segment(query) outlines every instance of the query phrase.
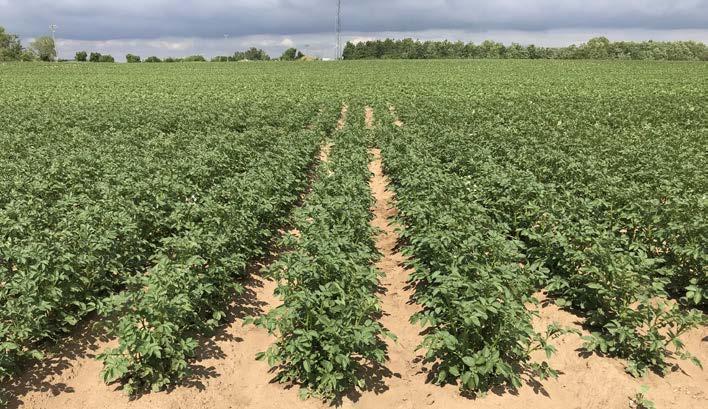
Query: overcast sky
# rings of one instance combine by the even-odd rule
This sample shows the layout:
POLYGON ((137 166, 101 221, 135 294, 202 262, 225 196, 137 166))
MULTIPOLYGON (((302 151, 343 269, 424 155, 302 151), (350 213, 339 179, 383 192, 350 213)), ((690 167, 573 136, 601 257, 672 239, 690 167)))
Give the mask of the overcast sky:
MULTIPOLYGON (((68 58, 78 49, 112 53, 120 59, 127 51, 142 55, 181 56, 198 53, 207 55, 231 54, 234 50, 251 46, 262 47, 275 56, 290 45, 323 57, 333 57, 336 0, 0 0, 0 25, 28 40, 47 33, 49 24, 58 24, 57 41, 61 57, 68 58)), ((593 36, 606 35, 612 40, 657 40, 690 39, 708 42, 708 0, 355 0, 343 0, 343 27, 345 41, 387 37, 479 41, 486 39, 553 46, 582 42, 593 36)))

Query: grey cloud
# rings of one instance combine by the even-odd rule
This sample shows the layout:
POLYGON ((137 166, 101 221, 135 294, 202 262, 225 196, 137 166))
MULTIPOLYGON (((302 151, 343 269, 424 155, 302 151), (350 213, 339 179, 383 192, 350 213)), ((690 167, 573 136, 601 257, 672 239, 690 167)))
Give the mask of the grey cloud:
MULTIPOLYGON (((58 33, 62 38, 87 41, 116 39, 189 38, 221 38, 225 33, 235 37, 255 35, 298 35, 332 31, 334 26, 336 0, 124 0, 0 0, 0 24, 25 37, 45 34, 47 25, 54 23, 60 26, 58 33)), ((705 29, 708 25, 708 0, 593 0, 498 0, 494 1, 458 0, 344 0, 344 27, 346 31, 368 33, 395 32, 419 32, 433 30, 461 30, 469 32, 481 32, 491 30, 515 30, 534 31, 588 28, 665 30, 688 29, 705 29)))

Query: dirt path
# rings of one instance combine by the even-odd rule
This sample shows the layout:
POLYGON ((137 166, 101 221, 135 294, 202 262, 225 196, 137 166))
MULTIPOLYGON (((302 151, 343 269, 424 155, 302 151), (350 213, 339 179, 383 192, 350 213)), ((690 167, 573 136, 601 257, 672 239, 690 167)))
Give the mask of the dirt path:
POLYGON ((343 103, 340 113, 340 116, 337 123, 336 130, 341 131, 346 125, 348 110, 348 105, 345 103, 343 103))
POLYGON ((405 125, 404 124, 400 119, 397 114, 396 109, 394 105, 389 105, 389 112, 393 118, 394 119, 393 124, 397 127, 401 128, 405 125))
POLYGON ((366 129, 373 129, 374 125, 374 110, 371 106, 367 106, 366 105, 364 115, 365 113, 365 125, 366 129))
POLYGON ((374 156, 369 168, 373 175, 369 185, 376 201, 373 210, 374 218, 371 225, 380 230, 375 246, 383 255, 375 266, 385 274, 380 283, 385 290, 380 298, 384 315, 379 321, 397 336, 397 341, 387 340, 390 361, 385 365, 395 375, 387 380, 388 391, 380 397, 365 395, 360 403, 364 406, 375 407, 376 403, 381 407, 412 408, 429 400, 425 390, 430 388, 425 383, 425 376, 416 362, 418 357, 415 349, 421 343, 420 328, 409 323, 409 318, 419 310, 418 306, 410 302, 413 292, 407 283, 409 273, 403 265, 406 260, 405 256, 397 250, 398 235, 393 224, 393 218, 397 215, 397 211, 394 194, 389 188, 389 179, 384 175, 380 148, 369 151, 374 156))

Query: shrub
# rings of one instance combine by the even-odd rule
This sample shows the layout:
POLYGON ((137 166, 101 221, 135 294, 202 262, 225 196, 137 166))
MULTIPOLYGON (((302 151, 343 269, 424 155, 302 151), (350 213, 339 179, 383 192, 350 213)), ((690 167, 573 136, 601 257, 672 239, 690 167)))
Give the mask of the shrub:
POLYGON ((184 62, 206 62, 206 60, 203 56, 199 55, 192 55, 181 60, 184 62))

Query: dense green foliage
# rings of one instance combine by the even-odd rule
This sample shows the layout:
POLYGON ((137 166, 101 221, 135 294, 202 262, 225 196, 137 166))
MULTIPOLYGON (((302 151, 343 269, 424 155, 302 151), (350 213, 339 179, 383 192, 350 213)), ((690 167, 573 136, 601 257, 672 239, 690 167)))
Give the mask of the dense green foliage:
MULTIPOLYGON (((85 87, 101 87, 106 80, 122 86, 125 93, 122 101, 76 89, 72 94, 46 85, 49 94, 75 101, 60 113, 49 105, 35 104, 32 110, 14 111, 14 105, 5 105, 0 111, 4 125, 0 132, 0 142, 10 150, 0 161, 2 190, 9 193, 0 199, 0 275, 0 339, 0 378, 8 377, 25 358, 40 357, 41 343, 70 331, 78 321, 94 310, 102 313, 111 333, 120 338, 118 349, 104 352, 106 381, 125 380, 128 392, 149 387, 159 388, 184 376, 195 345, 190 335, 212 329, 223 317, 224 302, 238 291, 236 280, 245 270, 245 263, 260 255, 264 246, 305 185, 305 172, 317 145, 315 131, 302 131, 303 125, 315 115, 311 104, 292 111, 287 101, 266 105, 233 103, 220 121, 207 120, 220 104, 204 102, 187 87, 181 99, 160 92, 160 83, 169 86, 169 79, 151 75, 152 93, 134 93, 143 86, 133 83, 132 75, 88 78, 76 77, 85 87), (85 115, 85 111, 104 112, 102 119, 85 115)), ((8 93, 33 84, 33 77, 15 77, 8 93)), ((72 66, 90 73, 90 66, 72 66)))
POLYGON ((33 41, 30 45, 30 49, 37 55, 39 60, 46 62, 54 61, 57 57, 57 53, 55 43, 53 38, 48 36, 40 36, 33 41))
POLYGON ((656 41, 630 42, 625 41, 611 42, 606 37, 598 37, 578 46, 574 45, 563 47, 544 47, 514 43, 508 46, 488 39, 480 44, 444 41, 415 41, 409 38, 401 40, 386 39, 354 43, 348 42, 343 51, 344 60, 367 59, 583 59, 660 60, 695 60, 708 61, 708 48, 704 43, 691 41, 654 42, 656 41))
MULTIPOLYGON (((656 69, 652 87, 631 80, 617 65, 562 65, 567 69, 561 78, 554 65, 515 64, 480 83, 465 84, 463 77, 449 71, 447 87, 434 95, 399 101, 398 112, 405 112, 406 130, 391 137, 384 159, 396 181, 410 252, 417 259, 414 281, 419 284, 417 296, 427 311, 415 319, 436 329, 424 342, 432 359, 441 359, 440 380, 450 377, 449 368, 457 364, 466 342, 478 352, 492 346, 496 355, 513 361, 518 358, 508 346, 495 344, 493 331, 470 319, 475 310, 453 317, 463 305, 446 312, 448 303, 463 303, 467 294, 475 307, 482 301, 478 288, 488 274, 496 284, 480 292, 503 302, 503 313, 511 314, 510 296, 519 299, 537 289, 546 289, 556 302, 581 314, 592 335, 586 338, 586 349, 628 359, 627 371, 638 376, 649 370, 667 372, 669 355, 695 360, 684 350, 679 336, 689 329, 705 323, 705 316, 694 307, 705 308, 708 283, 705 246, 708 230, 705 195, 708 190, 704 151, 708 138, 705 113, 706 65, 690 65, 681 70, 686 77, 680 96, 665 97, 675 86, 656 69), (581 76, 590 71, 605 85, 593 89, 581 76), (472 338, 463 324, 484 328, 487 337, 472 338), (542 89, 536 79, 541 75, 556 84, 542 89), (474 290, 463 287, 464 277, 473 280, 474 290), (471 89, 485 97, 467 99, 471 89), (514 90, 501 91, 508 82, 514 84, 514 90), (570 94, 558 92, 565 87, 575 90, 570 94), (481 245, 496 238, 495 245, 481 245)), ((516 335, 525 345, 533 334, 516 335)), ((515 313, 513 322, 526 322, 515 313)), ((507 321, 497 318, 493 322, 498 326, 507 321)), ((495 369, 494 375, 507 374, 495 369)))
POLYGON ((521 373, 531 374, 544 378, 556 374, 545 362, 532 362, 529 356, 532 351, 543 348, 549 357, 555 351, 548 341, 564 331, 553 326, 544 334, 536 333, 531 324, 532 313, 525 304, 536 301, 531 296, 543 281, 547 271, 540 262, 529 263, 524 254, 524 244, 510 234, 508 225, 498 220, 480 202, 467 177, 448 172, 443 162, 434 155, 434 150, 440 151, 445 145, 433 145, 443 139, 429 139, 424 131, 415 136, 407 128, 405 133, 392 132, 384 145, 385 164, 396 186, 401 222, 406 227, 401 236, 408 244, 407 251, 414 259, 411 280, 416 286, 415 300, 425 309, 411 320, 429 329, 421 347, 427 350, 426 360, 435 364, 435 379, 437 383, 456 382, 459 378, 462 389, 485 391, 494 386, 506 384, 510 387, 521 387, 521 373))
MULTIPOLYGON (((279 336, 278 342, 259 356, 278 370, 278 379, 282 382, 294 382, 302 385, 301 396, 306 397, 311 394, 328 399, 345 392, 352 386, 365 387, 365 369, 383 365, 386 359, 386 347, 381 336, 392 336, 375 320, 381 308, 376 293, 379 273, 372 265, 379 256, 373 241, 374 233, 370 224, 373 199, 369 187, 370 173, 368 169, 369 158, 362 120, 333 135, 333 147, 328 161, 319 165, 312 188, 303 206, 294 213, 293 225, 300 233, 287 235, 280 245, 288 250, 283 257, 271 267, 269 274, 279 283, 276 292, 283 300, 282 305, 255 322, 279 336)), ((332 117, 332 125, 337 117, 332 117)))
POLYGON ((0 26, 0 62, 7 61, 17 61, 21 60, 21 56, 24 50, 22 46, 19 38, 17 35, 11 34, 6 32, 4 27, 0 26))
POLYGON ((104 54, 99 56, 98 62, 103 63, 111 63, 115 62, 115 59, 110 55, 108 55, 104 54))
POLYGON ((280 58, 281 61, 295 61, 305 56, 300 51, 295 48, 291 47, 284 51, 280 58))
POLYGON ((404 250, 411 256, 416 297, 423 310, 412 319, 427 328, 422 349, 434 366, 435 380, 479 392, 501 384, 517 388, 523 375, 554 376, 553 368, 529 357, 534 349, 553 353, 552 339, 564 329, 532 327, 536 291, 544 291, 550 300, 578 315, 590 332, 585 349, 625 359, 632 375, 665 370, 671 354, 690 359, 678 336, 705 321, 708 292, 708 228, 706 147, 708 143, 708 65, 700 62, 582 61, 378 61, 304 64, 0 64, 0 146, 0 290, 0 378, 8 378, 94 312, 118 341, 118 347, 103 353, 105 381, 121 381, 128 391, 165 388, 187 375, 198 337, 220 325, 228 302, 239 295, 247 264, 262 255, 278 230, 290 221, 301 233, 282 239, 283 255, 267 271, 276 281, 284 305, 256 321, 277 335, 277 342, 262 355, 275 367, 280 380, 303 385, 303 393, 330 398, 362 383, 367 370, 386 363, 382 337, 390 335, 378 322, 377 271, 371 266, 378 256, 372 242, 367 146, 381 146, 385 169, 398 196, 404 250), (377 121, 391 123, 387 105, 393 104, 406 127, 363 130, 363 104, 375 105, 377 121), (324 138, 334 143, 329 162, 318 165, 305 200, 295 211, 324 138), (349 124, 342 132, 332 132, 342 100, 351 104, 349 124))

